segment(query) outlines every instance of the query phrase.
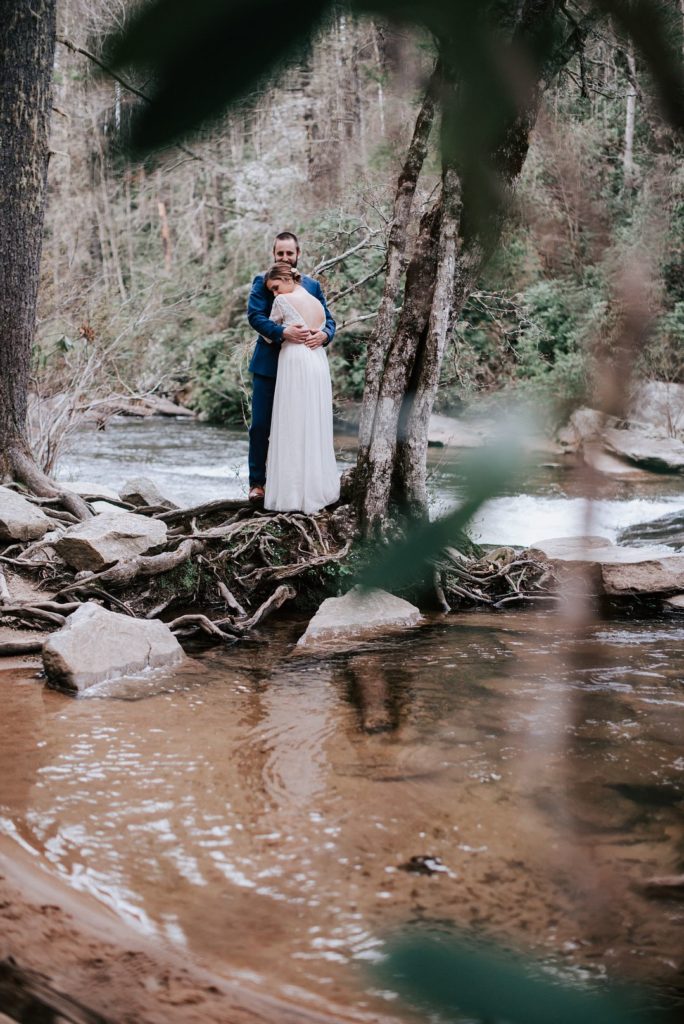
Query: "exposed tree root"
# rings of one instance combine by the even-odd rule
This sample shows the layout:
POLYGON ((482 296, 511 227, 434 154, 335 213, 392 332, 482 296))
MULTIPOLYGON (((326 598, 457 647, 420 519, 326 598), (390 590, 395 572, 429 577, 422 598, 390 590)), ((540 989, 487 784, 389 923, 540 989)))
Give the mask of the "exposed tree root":
POLYGON ((287 601, 296 598, 296 592, 294 588, 288 585, 281 585, 257 610, 249 619, 238 623, 243 631, 251 629, 262 621, 270 614, 281 607, 287 601))
POLYGON ((61 492, 58 487, 37 465, 27 445, 19 440, 9 442, 3 452, 0 467, 11 479, 25 485, 32 494, 41 497, 58 498, 61 505, 78 520, 86 520, 93 514, 84 500, 79 496, 71 492, 61 492))
MULTIPOLYGON (((83 601, 95 600, 116 611, 139 618, 164 618, 179 637, 202 635, 220 644, 233 644, 297 595, 315 605, 336 588, 337 567, 353 556, 356 522, 350 506, 312 516, 301 513, 271 513, 235 500, 217 500, 185 509, 137 509, 164 521, 170 530, 165 550, 153 555, 139 554, 98 571, 74 572, 51 550, 51 540, 5 546, 0 563, 43 580, 55 597, 20 602, 12 593, 0 567, 0 619, 37 625, 44 629, 58 628, 83 601), (297 577, 303 581, 297 591, 289 582, 297 577)), ((497 608, 516 603, 551 600, 555 582, 547 565, 503 548, 479 560, 468 560, 454 548, 447 548, 433 566, 431 579, 433 595, 442 611, 480 605, 497 608)), ((53 513, 58 534, 67 528, 72 517, 58 495, 39 499, 53 513)), ((32 640, 30 649, 21 641, 0 645, 0 654, 40 649, 40 641, 32 640)))
POLYGON ((34 638, 17 638, 16 640, 4 641, 0 641, 0 657, 20 656, 28 654, 41 653, 44 642, 44 639, 34 638))

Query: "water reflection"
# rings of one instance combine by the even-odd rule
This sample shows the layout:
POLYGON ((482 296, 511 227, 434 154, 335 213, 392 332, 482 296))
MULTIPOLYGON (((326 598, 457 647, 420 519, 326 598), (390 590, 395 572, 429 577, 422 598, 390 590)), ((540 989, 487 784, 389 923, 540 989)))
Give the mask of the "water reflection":
POLYGON ((267 974, 288 990, 292 985, 360 1006, 379 1006, 360 967, 381 954, 385 936, 410 920, 439 931, 454 926, 477 929, 540 954, 561 966, 676 984, 681 980, 682 903, 648 900, 640 884, 646 877, 681 872, 684 855, 681 813, 684 716, 684 628, 676 623, 638 622, 594 626, 574 640, 551 613, 485 612, 444 617, 390 642, 320 659, 292 658, 292 646, 304 624, 282 622, 262 632, 260 643, 197 653, 196 664, 144 699, 71 700, 28 679, 15 684, 17 701, 8 702, 0 758, 0 811, 70 884, 89 890, 141 927, 239 970, 267 974), (413 858, 438 858, 447 870, 429 875, 402 870, 413 858))
POLYGON ((347 682, 347 698, 358 712, 358 723, 362 731, 369 734, 395 731, 399 728, 404 711, 411 694, 411 677, 408 671, 399 667, 390 675, 387 668, 387 656, 381 653, 366 653, 349 656, 344 666, 344 672, 347 682))

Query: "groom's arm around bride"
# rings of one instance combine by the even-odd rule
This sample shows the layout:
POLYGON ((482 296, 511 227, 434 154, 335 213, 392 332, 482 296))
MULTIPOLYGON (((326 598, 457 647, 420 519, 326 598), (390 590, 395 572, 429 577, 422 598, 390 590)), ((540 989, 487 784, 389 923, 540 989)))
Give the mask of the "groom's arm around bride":
MULTIPOLYGON (((328 345, 333 339, 336 328, 335 322, 327 306, 320 283, 309 276, 302 276, 300 284, 321 303, 325 312, 325 323, 321 331, 311 331, 306 326, 292 325, 285 327, 270 319, 274 298, 273 293, 266 287, 264 274, 259 274, 253 280, 248 302, 247 315, 250 325, 257 333, 256 343, 248 370, 253 374, 252 417, 249 433, 249 470, 250 500, 262 499, 266 475, 266 462, 279 354, 283 340, 306 345, 311 348, 328 345)), ((285 262, 296 268, 301 252, 297 238, 290 232, 282 232, 275 239, 272 251, 274 262, 285 262)))

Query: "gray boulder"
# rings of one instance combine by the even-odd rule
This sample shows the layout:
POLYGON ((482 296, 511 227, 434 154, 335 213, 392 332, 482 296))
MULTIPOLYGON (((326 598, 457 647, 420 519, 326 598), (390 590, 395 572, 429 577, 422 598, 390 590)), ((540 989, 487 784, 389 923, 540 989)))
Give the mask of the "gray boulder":
POLYGON ((684 510, 678 510, 645 523, 635 524, 621 531, 618 537, 620 543, 636 546, 662 544, 678 549, 684 547, 684 510))
POLYGON ((43 664, 49 682, 54 686, 80 692, 99 682, 140 673, 144 670, 179 665, 185 658, 182 648, 166 624, 158 620, 141 620, 125 615, 108 611, 89 601, 69 616, 66 625, 49 637, 42 649, 43 664))
POLYGON ((650 424, 658 428, 664 435, 673 436, 684 435, 684 384, 656 381, 652 381, 640 385, 634 392, 630 407, 630 418, 650 424))
POLYGON ((607 424, 616 422, 598 410, 582 407, 573 412, 566 426, 558 432, 557 439, 562 445, 574 451, 580 448, 587 441, 598 438, 607 424))
POLYGON ((178 507, 162 495, 155 483, 148 478, 140 476, 126 480, 121 490, 121 498, 125 501, 138 507, 151 506, 159 506, 169 509, 174 509, 178 507))
POLYGON ((165 543, 167 535, 166 524, 156 519, 121 510, 103 513, 69 528, 54 545, 59 556, 75 569, 96 571, 117 561, 128 559, 165 543))
POLYGON ((653 437, 640 430, 628 430, 609 428, 603 432, 603 441, 608 449, 619 456, 641 467, 659 472, 684 472, 684 443, 672 437, 653 437))
POLYGON ((412 627, 421 621, 420 610, 408 602, 383 590, 377 589, 365 592, 355 586, 345 596, 325 599, 298 642, 298 647, 312 647, 322 642, 339 639, 350 641, 396 627, 412 627))
POLYGON ((7 487, 0 486, 0 540, 27 541, 35 540, 44 536, 52 527, 54 523, 40 508, 30 502, 26 498, 7 487))
POLYGON ((609 542, 601 543, 602 538, 563 538, 540 542, 531 546, 530 553, 544 556, 553 566, 560 581, 580 574, 593 593, 617 596, 630 596, 673 593, 684 589, 684 554, 668 554, 657 548, 635 548, 619 547, 609 542))

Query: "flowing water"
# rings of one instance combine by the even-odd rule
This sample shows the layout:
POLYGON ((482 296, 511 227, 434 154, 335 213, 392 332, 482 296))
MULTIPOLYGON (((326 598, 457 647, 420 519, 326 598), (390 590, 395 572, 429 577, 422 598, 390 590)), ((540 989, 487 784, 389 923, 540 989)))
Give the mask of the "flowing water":
MULTIPOLYGON (((252 638, 230 649, 197 649, 193 662, 173 674, 102 684, 77 700, 44 688, 32 669, 0 671, 4 697, 0 766, 0 811, 6 831, 39 855, 60 878, 111 906, 136 927, 224 967, 226 971, 311 1006, 324 999, 368 1011, 400 1012, 396 998, 371 974, 389 936, 409 927, 447 935, 452 928, 491 936, 540 956, 551 970, 581 977, 625 977, 656 985, 659 996, 682 997, 684 902, 647 897, 642 881, 684 870, 684 621, 659 617, 600 622, 575 635, 553 611, 465 612, 427 620, 414 630, 340 654, 301 657, 293 649, 307 622, 293 617, 265 626, 252 638)), ((143 470, 177 499, 196 500, 241 488, 245 441, 237 435, 207 427, 132 423, 71 458, 70 472, 114 485, 143 470)), ((558 467, 541 468, 522 494, 503 495, 486 528, 509 528, 508 542, 531 514, 547 515, 556 533, 566 503, 575 500, 558 467)), ((658 514, 677 500, 677 488, 656 478, 659 488, 618 486, 607 496, 606 529, 658 514)), ((434 488, 447 495, 448 473, 441 469, 434 488)))

